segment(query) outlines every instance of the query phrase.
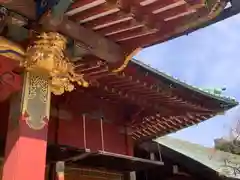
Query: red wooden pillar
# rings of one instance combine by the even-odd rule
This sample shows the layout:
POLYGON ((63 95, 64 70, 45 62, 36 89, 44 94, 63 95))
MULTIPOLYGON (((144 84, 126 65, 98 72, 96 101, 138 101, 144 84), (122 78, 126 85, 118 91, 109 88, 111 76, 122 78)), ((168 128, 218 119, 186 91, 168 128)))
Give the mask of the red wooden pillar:
POLYGON ((3 170, 3 175, 2 180, 44 180, 45 178, 46 157, 47 135, 47 124, 49 116, 50 102, 50 94, 48 80, 47 78, 33 73, 26 72, 24 76, 24 80, 23 87, 21 92, 14 95, 11 100, 9 121, 8 124, 8 129, 5 152, 5 160, 3 170))

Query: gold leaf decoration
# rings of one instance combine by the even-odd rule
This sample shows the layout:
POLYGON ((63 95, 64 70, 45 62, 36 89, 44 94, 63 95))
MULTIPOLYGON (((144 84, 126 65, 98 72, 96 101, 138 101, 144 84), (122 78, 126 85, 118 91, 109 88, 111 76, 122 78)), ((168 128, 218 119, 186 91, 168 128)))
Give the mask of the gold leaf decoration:
POLYGON ((83 79, 83 75, 76 74, 74 71, 75 67, 74 66, 65 55, 64 52, 66 48, 67 41, 65 37, 58 33, 54 32, 50 32, 48 33, 43 33, 39 35, 33 45, 28 47, 26 53, 26 57, 21 61, 21 65, 28 71, 36 72, 42 74, 49 76, 50 81, 51 91, 56 95, 60 95, 67 91, 72 92, 74 88, 73 82, 77 82, 77 84, 87 88, 90 85, 83 79))

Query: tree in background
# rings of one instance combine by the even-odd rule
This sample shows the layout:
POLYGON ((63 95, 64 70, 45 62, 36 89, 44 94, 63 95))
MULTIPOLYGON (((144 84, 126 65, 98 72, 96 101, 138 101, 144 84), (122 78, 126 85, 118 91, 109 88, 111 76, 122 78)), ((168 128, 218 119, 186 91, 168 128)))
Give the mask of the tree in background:
POLYGON ((229 131, 229 136, 224 138, 215 139, 214 142, 215 146, 214 148, 215 150, 213 156, 217 157, 219 161, 222 161, 222 165, 223 164, 221 168, 223 172, 229 174, 227 175, 232 175, 240 177, 240 116, 236 116, 238 117, 235 117, 234 122, 232 126, 229 131))
POLYGON ((232 127, 230 129, 229 133, 229 137, 225 138, 221 138, 217 139, 214 140, 215 148, 215 149, 227 152, 234 154, 240 155, 240 119, 237 119, 234 123, 232 127))

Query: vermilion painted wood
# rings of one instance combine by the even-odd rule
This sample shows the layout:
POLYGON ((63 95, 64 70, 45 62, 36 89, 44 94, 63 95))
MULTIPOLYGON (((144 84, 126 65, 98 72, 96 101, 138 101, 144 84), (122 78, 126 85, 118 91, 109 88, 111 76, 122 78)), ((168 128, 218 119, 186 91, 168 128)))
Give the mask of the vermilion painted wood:
MULTIPOLYGON (((109 152, 127 155, 133 155, 133 145, 130 136, 129 137, 123 132, 120 131, 120 127, 116 125, 108 123, 103 123, 103 134, 104 146, 104 150, 109 152)), ((62 145, 65 145, 81 149, 84 149, 84 131, 83 126, 82 119, 83 118, 80 117, 69 120, 60 119, 58 143, 62 145)), ((101 139, 101 131, 100 120, 86 118, 86 148, 90 149, 91 151, 95 151, 102 150, 101 139)), ((50 119, 50 128, 54 126, 51 123, 55 123, 50 119)), ((51 134, 51 128, 48 132, 51 134)), ((49 141, 53 141, 50 138, 49 141)))
POLYGON ((5 158, 3 170, 3 175, 2 180, 13 180, 17 179, 22 180, 33 180, 31 179, 40 180, 44 180, 45 174, 46 147, 47 145, 47 127, 41 130, 36 131, 29 128, 27 124, 23 121, 19 120, 19 125, 13 129, 11 124, 13 119, 9 118, 8 124, 8 128, 6 144, 5 149, 5 158))
POLYGON ((8 121, 8 128, 5 149, 5 157, 3 169, 3 175, 2 180, 13 180, 17 179, 22 180, 29 180, 33 179, 38 180, 44 180, 45 176, 45 171, 47 139, 47 126, 40 130, 35 130, 31 129, 23 119, 20 114, 21 110, 17 103, 20 103, 19 99, 13 99, 18 96, 13 96, 11 100, 9 116, 8 121), (17 111, 10 111, 14 107, 17 111))
POLYGON ((6 57, 0 55, 0 102, 1 102, 7 99, 11 94, 20 90, 22 86, 22 80, 21 76, 13 72, 18 66, 18 63, 6 57))
POLYGON ((5 160, 3 170, 3 175, 2 180, 13 180, 17 179, 22 180, 44 180, 45 174, 45 166, 47 138, 46 134, 48 133, 46 128, 40 131, 34 131, 29 128, 24 122, 20 122, 20 126, 13 130, 8 129, 7 138, 7 142, 5 148, 5 160))
MULTIPOLYGON (((8 103, 3 103, 4 109, 3 113, 4 115, 2 121, 7 121, 8 126, 6 135, 5 156, 3 171, 3 175, 2 180, 44 180, 45 176, 45 163, 46 157, 47 135, 47 127, 41 130, 34 130, 29 127, 26 122, 21 119, 20 115, 14 116, 10 116, 9 107, 8 103)), ((21 89, 21 77, 12 71, 19 65, 14 61, 5 57, 1 56, 0 59, 0 74, 1 78, 0 93, 1 100, 5 100, 7 98, 13 93, 21 89)), ((17 101, 13 101, 10 105, 11 106, 21 102, 17 101)), ((20 113, 20 107, 16 107, 16 111, 20 113)))

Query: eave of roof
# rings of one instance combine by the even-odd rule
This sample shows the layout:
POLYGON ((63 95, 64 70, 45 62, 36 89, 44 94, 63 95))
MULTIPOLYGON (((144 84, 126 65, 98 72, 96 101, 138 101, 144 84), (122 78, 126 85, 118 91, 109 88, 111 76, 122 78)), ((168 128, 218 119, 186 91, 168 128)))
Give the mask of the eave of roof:
POLYGON ((148 0, 136 2, 132 2, 125 0, 121 0, 120 3, 116 3, 116 1, 110 2, 103 0, 90 0, 88 1, 77 1, 74 3, 66 14, 71 20, 78 22, 85 27, 93 30, 120 44, 125 48, 129 48, 144 47, 163 42, 169 39, 176 34, 185 32, 217 17, 224 8, 226 4, 226 0, 211 0, 187 1, 189 0, 181 1, 172 0, 152 1, 148 1, 148 0))
POLYGON ((238 105, 239 104, 236 100, 235 98, 231 97, 224 96, 220 94, 211 93, 203 90, 203 89, 190 85, 176 78, 165 73, 158 71, 160 70, 155 69, 148 65, 147 65, 140 61, 135 59, 132 59, 132 61, 133 63, 138 65, 145 69, 146 71, 154 74, 158 76, 160 80, 162 78, 163 78, 168 80, 172 82, 190 90, 198 93, 211 98, 215 100, 223 102, 228 105, 226 106, 230 108, 231 108, 238 105))
MULTIPOLYGON (((82 43, 87 51, 91 46, 91 53, 100 58, 112 63, 123 58, 124 57, 123 50, 129 53, 137 47, 144 47, 164 42, 196 30, 236 14, 239 12, 239 8, 229 8, 225 10, 224 7, 229 0, 213 0, 207 1, 201 0, 197 1, 181 0, 171 0, 141 1, 136 4, 126 0, 121 0, 120 3, 115 3, 118 1, 94 0, 77 0, 72 6, 72 8, 65 14, 71 16, 69 11, 73 11, 82 17, 84 21, 89 20, 88 22, 81 22, 79 26, 79 21, 73 22, 66 19, 62 21, 61 26, 55 27, 54 25, 50 25, 53 17, 44 19, 44 27, 47 28, 58 29, 58 32, 62 33, 82 43), (94 29, 94 32, 90 30, 96 26, 96 21, 102 25, 111 22, 116 21, 116 19, 124 19, 125 17, 129 17, 131 23, 125 23, 124 28, 121 22, 116 23, 110 23, 111 25, 101 29, 94 29), (182 10, 184 15, 168 21, 175 21, 170 23, 163 21, 164 18, 171 18, 174 13, 182 14, 182 10), (192 10, 197 12, 193 13, 195 20, 191 20, 192 14, 185 13, 192 10), (116 41, 116 36, 121 39, 124 41, 117 44, 116 41), (185 2, 184 6, 176 5, 180 1, 185 2), (102 32, 102 30, 112 31, 105 37, 106 33, 102 32), (163 11, 155 14, 153 11, 159 10, 159 7, 163 11), (101 42, 101 46, 95 46, 95 42, 101 42), (89 41, 89 38, 82 38, 84 37, 92 37, 93 41, 89 41), (140 15, 142 10, 145 14, 144 16, 140 15), (65 28, 64 24, 68 24, 69 28, 65 28), (80 33, 72 33, 73 30, 80 33), (82 34, 88 34, 87 36, 83 36, 82 34), (170 10, 166 7, 171 6, 170 10), (143 10, 147 7, 147 11, 143 10), (146 6, 141 4, 147 4, 146 6), (91 25, 89 28, 89 22, 91 25), (148 7, 150 4, 151 8, 148 7)), ((11 2, 3 3, 6 7, 23 15, 32 20, 36 18, 36 12, 35 3, 28 3, 27 0, 12 0, 11 2)), ((53 8, 54 14, 63 15, 66 9, 65 5, 72 2, 69 0, 61 1, 65 8, 53 8)), ((236 5, 236 0, 232 0, 236 5)))
POLYGON ((121 104, 128 110, 131 115, 129 125, 132 129, 132 137, 137 140, 142 141, 151 139, 168 134, 201 122, 226 111, 227 110, 237 105, 239 103, 234 99, 211 93, 206 92, 198 88, 189 85, 179 80, 161 72, 133 58, 129 65, 125 68, 123 72, 109 75, 109 71, 103 76, 99 77, 98 81, 93 89, 104 99, 121 104))
MULTIPOLYGON (((200 24, 200 25, 193 28, 191 28, 184 32, 180 33, 177 34, 168 39, 168 40, 172 40, 179 37, 186 35, 190 35, 189 34, 206 27, 222 21, 236 15, 240 13, 240 5, 236 6, 237 5, 232 5, 232 6, 225 9, 215 18, 202 24, 200 24)), ((239 4, 240 4, 239 2, 235 2, 239 4)))

